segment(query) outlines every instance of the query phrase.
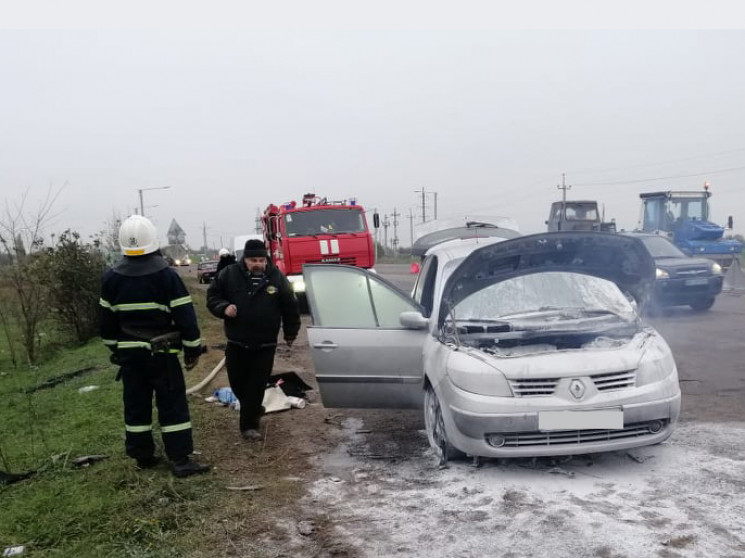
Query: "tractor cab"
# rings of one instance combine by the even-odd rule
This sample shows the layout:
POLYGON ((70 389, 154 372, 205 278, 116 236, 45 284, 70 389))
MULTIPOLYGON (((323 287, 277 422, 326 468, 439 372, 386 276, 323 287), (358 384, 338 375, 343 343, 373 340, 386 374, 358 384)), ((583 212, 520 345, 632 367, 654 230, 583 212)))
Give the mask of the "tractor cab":
MULTIPOLYGON (((732 256, 741 253, 743 246, 739 241, 724 238, 724 227, 709 221, 709 198, 711 194, 706 186, 703 191, 670 191, 643 193, 639 195, 642 201, 641 230, 648 233, 663 234, 671 238, 676 245, 689 255, 700 255, 718 259, 717 256, 732 256)), ((729 221, 731 229, 731 217, 729 221)))

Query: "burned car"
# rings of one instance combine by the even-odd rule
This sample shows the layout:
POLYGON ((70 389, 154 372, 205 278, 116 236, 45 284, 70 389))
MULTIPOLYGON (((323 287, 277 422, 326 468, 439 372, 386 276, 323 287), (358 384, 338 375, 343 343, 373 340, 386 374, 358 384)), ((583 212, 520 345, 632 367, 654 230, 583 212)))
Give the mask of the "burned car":
POLYGON ((564 232, 526 236, 505 240, 480 238, 442 242, 428 250, 411 297, 374 273, 359 268, 331 265, 309 265, 303 268, 313 322, 308 333, 319 388, 325 406, 360 408, 422 408, 430 444, 442 460, 457 456, 514 457, 579 454, 625 449, 659 443, 670 437, 681 410, 677 370, 670 348, 657 331, 641 322, 633 300, 643 300, 655 279, 655 262, 638 239, 608 233, 564 232))

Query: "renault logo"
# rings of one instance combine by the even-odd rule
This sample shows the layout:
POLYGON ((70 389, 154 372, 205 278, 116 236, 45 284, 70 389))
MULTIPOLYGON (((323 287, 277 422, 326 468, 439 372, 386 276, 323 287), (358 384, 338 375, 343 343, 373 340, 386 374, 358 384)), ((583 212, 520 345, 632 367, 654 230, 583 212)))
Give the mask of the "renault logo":
POLYGON ((569 392, 571 393, 574 398, 578 400, 582 398, 585 392, 585 386, 580 380, 574 379, 570 384, 569 388, 569 392))

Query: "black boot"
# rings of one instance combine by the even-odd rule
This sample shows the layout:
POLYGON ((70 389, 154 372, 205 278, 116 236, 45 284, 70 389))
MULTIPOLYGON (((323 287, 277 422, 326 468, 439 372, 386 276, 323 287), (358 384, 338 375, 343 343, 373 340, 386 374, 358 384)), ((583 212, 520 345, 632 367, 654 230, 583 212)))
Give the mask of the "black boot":
POLYGON ((149 469, 154 467, 160 462, 160 458, 156 456, 150 456, 143 458, 137 458, 137 469, 149 469))
POLYGON ((173 462, 173 474, 177 477, 181 478, 190 476, 195 474, 199 474, 209 472, 211 468, 210 466, 201 464, 191 460, 187 457, 173 462))

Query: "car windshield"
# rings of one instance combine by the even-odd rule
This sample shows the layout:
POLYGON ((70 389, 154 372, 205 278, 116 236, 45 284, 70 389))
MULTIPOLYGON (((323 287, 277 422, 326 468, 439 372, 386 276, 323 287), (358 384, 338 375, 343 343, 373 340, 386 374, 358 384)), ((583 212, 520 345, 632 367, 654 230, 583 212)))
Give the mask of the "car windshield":
POLYGON ((203 270, 206 269, 215 269, 217 266, 217 262, 206 262, 198 264, 198 268, 203 270))
POLYGON ((465 321, 480 321, 497 320, 511 322, 516 319, 543 322, 547 320, 557 321, 602 316, 620 317, 625 321, 634 321, 637 315, 630 302, 613 282, 592 276, 569 272, 540 272, 516 277, 492 284, 468 296, 454 307, 452 314, 458 323, 465 321))
POLYGON ((322 234, 361 233, 366 232, 364 217, 361 209, 344 208, 321 210, 317 209, 290 213, 285 216, 285 225, 286 233, 289 237, 306 236, 312 236, 322 234))
POLYGON ((650 236, 646 237, 641 237, 642 241, 647 249, 654 258, 685 258, 687 256, 673 244, 665 238, 657 236, 650 236))

